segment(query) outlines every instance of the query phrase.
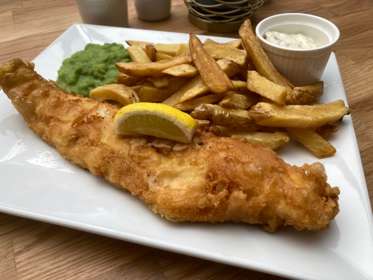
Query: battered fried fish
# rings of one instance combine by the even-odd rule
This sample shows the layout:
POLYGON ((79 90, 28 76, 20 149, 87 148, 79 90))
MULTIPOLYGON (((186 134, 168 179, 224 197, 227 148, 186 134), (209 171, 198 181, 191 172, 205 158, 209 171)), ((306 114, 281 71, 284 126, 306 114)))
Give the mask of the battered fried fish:
POLYGON ((214 136, 207 133, 201 133, 200 140, 181 149, 172 149, 167 153, 163 153, 155 148, 144 138, 125 138, 115 135, 113 127, 113 118, 117 110, 115 106, 64 93, 52 83, 41 78, 33 69, 33 64, 17 59, 0 66, 0 85, 32 130, 48 143, 56 148, 63 157, 88 170, 94 175, 103 177, 111 183, 128 191, 145 202, 155 212, 169 220, 180 222, 209 222, 213 223, 229 221, 264 225, 265 229, 273 231, 282 226, 291 226, 298 230, 319 230, 325 228, 338 212, 338 188, 329 186, 326 181, 326 176, 322 165, 318 163, 298 167, 287 164, 269 149, 261 146, 247 143, 234 139, 214 136))

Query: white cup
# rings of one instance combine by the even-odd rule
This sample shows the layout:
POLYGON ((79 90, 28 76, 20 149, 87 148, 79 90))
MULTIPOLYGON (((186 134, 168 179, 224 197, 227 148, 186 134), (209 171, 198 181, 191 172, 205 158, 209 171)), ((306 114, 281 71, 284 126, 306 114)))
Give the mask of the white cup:
POLYGON ((325 69, 328 59, 330 55, 332 46, 337 42, 340 36, 339 29, 330 21, 320 17, 308 14, 300 13, 285 13, 276 15, 263 19, 256 27, 256 35, 261 42, 263 47, 271 60, 278 70, 292 82, 296 85, 303 85, 312 83, 319 81, 325 69), (276 31, 286 33, 299 33, 316 39, 322 44, 318 47, 309 49, 293 49, 279 46, 266 40, 263 36, 267 31, 276 31))
POLYGON ((85 23, 101 25, 116 26, 128 26, 127 0, 77 0, 78 7, 82 18, 85 23))

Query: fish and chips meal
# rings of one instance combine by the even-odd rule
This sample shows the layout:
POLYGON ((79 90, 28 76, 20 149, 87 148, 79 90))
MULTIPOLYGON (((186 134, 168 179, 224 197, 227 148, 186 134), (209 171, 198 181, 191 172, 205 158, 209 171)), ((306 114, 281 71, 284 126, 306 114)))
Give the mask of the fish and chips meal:
POLYGON ((138 197, 154 212, 170 221, 181 222, 238 222, 261 225, 270 232, 286 226, 301 230, 317 231, 326 228, 339 211, 338 201, 339 189, 328 184, 322 163, 305 164, 300 167, 287 164, 275 152, 294 140, 318 158, 332 157, 337 151, 327 139, 337 131, 340 123, 349 110, 341 99, 326 103, 318 102, 323 93, 323 81, 308 85, 295 85, 277 71, 254 34, 250 20, 245 20, 239 31, 240 39, 219 43, 209 39, 203 42, 194 34, 190 34, 189 42, 168 44, 142 41, 127 41, 128 49, 117 43, 101 45, 90 44, 63 62, 56 82, 45 80, 35 72, 33 64, 19 59, 14 59, 0 66, 0 85, 30 128, 47 143, 56 148, 63 157, 79 166, 138 197))

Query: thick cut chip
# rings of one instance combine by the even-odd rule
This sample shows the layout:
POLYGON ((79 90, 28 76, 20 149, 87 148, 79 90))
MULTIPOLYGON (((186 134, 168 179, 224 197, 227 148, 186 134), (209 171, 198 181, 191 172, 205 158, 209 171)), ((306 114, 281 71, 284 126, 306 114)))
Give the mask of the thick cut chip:
POLYGON ((156 43, 154 45, 157 51, 158 52, 165 53, 172 56, 175 56, 179 54, 184 50, 185 50, 186 44, 170 44, 156 43))
POLYGON ((263 102, 258 103, 249 109, 250 114, 255 120, 257 124, 264 126, 298 128, 315 128, 338 121, 346 115, 349 111, 342 100, 338 100, 330 103, 311 105, 295 105, 279 106, 274 104, 263 102))
POLYGON ((239 30, 239 34, 241 38, 243 46, 246 50, 249 57, 255 66, 258 72, 265 77, 273 82, 286 87, 291 88, 294 86, 287 79, 278 72, 263 49, 259 41, 255 35, 253 31, 251 23, 248 18, 241 26, 239 30))
POLYGON ((216 61, 217 64, 224 73, 229 77, 231 77, 237 74, 241 71, 241 68, 237 64, 230 60, 224 59, 220 59, 216 61))
POLYGON ((237 49, 241 47, 241 39, 236 39, 228 41, 223 43, 219 43, 211 39, 206 39, 204 43, 204 45, 221 45, 233 48, 237 48, 237 49))
POLYGON ((249 90, 258 94, 278 104, 283 105, 285 102, 287 94, 287 88, 283 86, 277 84, 260 75, 257 71, 248 71, 247 78, 247 86, 249 90))
POLYGON ((333 134, 337 132, 342 121, 343 120, 340 120, 334 123, 331 123, 320 127, 315 130, 319 135, 326 139, 330 138, 333 134))
POLYGON ((147 55, 151 60, 151 61, 155 61, 156 59, 156 52, 157 52, 153 44, 151 43, 146 42, 142 41, 127 40, 126 43, 131 47, 135 47, 133 46, 140 47, 145 51, 147 55))
POLYGON ((143 80, 143 77, 137 77, 128 75, 123 73, 119 73, 117 79, 117 83, 123 84, 127 86, 133 86, 139 83, 143 80))
POLYGON ((133 89, 137 94, 141 102, 159 102, 167 98, 167 94, 165 91, 150 85, 139 85, 132 87, 133 89))
POLYGON ((231 47, 229 45, 225 45, 216 43, 204 43, 204 48, 210 56, 211 56, 215 59, 226 59, 231 60, 241 66, 245 65, 246 60, 247 56, 246 51, 231 47))
POLYGON ((163 101, 163 103, 173 106, 191 99, 195 98, 208 92, 208 88, 203 82, 200 76, 196 76, 189 81, 182 87, 172 95, 170 97, 163 101))
POLYGON ((209 120, 214 124, 236 129, 251 129, 256 126, 254 122, 247 110, 227 109, 220 107, 222 106, 211 104, 202 104, 197 107, 193 110, 191 114, 193 118, 200 119, 209 120))
POLYGON ((171 60, 173 57, 165 53, 160 52, 156 52, 155 56, 155 60, 158 61, 171 60))
POLYGON ((162 71, 162 73, 177 77, 193 77, 197 75, 198 73, 197 69, 193 66, 189 64, 180 64, 166 69, 162 71))
POLYGON ((169 55, 170 56, 182 55, 187 54, 186 48, 187 49, 188 49, 187 44, 183 44, 163 43, 153 43, 142 41, 129 40, 125 42, 131 46, 139 46, 145 48, 146 45, 153 45, 157 52, 158 52, 169 55))
POLYGON ((197 123, 197 128, 205 129, 209 127, 210 123, 210 121, 206 120, 201 120, 195 119, 195 120, 197 123))
POLYGON ((233 91, 231 91, 227 93, 227 94, 219 103, 219 105, 225 108, 236 109, 247 109, 251 106, 257 102, 257 97, 253 95, 239 94, 233 91))
POLYGON ((141 102, 161 102, 167 98, 170 94, 168 90, 162 89, 147 85, 139 85, 132 88, 136 91, 136 92, 141 102))
POLYGON ((247 89, 247 83, 246 81, 236 80, 232 80, 233 88, 238 90, 247 89))
MULTIPOLYGON (((176 92, 171 96, 164 101, 164 103, 172 106, 200 96, 208 92, 209 88, 205 84, 200 76, 196 76, 188 82, 176 92)), ((218 66, 229 76, 232 76, 238 73, 240 69, 239 69, 238 65, 231 61, 224 59, 222 59, 217 61, 218 66)))
POLYGON ((144 50, 149 58, 152 60, 150 61, 156 61, 156 52, 157 52, 154 46, 155 45, 150 44, 146 44, 144 48, 144 50))
POLYGON ((185 44, 177 44, 169 43, 171 44, 163 43, 153 43, 142 41, 131 40, 127 40, 126 43, 131 46, 135 46, 134 45, 143 47, 143 48, 148 44, 152 44, 155 48, 157 52, 159 52, 167 54, 171 56, 175 56, 181 53, 183 49, 184 50, 187 45, 185 44))
POLYGON ((221 69, 212 57, 207 53, 199 39, 193 34, 191 33, 189 43, 191 56, 194 63, 199 72, 201 77, 203 81, 210 90, 214 93, 219 94, 223 94, 234 87, 228 77, 221 69))
POLYGON ((127 48, 127 50, 131 59, 133 62, 146 63, 151 62, 151 60, 143 48, 139 46, 131 46, 127 48))
POLYGON ((186 82, 182 79, 176 78, 172 80, 167 88, 157 88, 153 86, 145 84, 143 85, 138 85, 133 87, 137 94, 141 102, 162 102, 180 88, 186 82))
POLYGON ((148 80, 157 88, 164 88, 168 87, 173 80, 175 80, 171 78, 173 77, 163 76, 159 76, 161 77, 149 77, 148 80))
POLYGON ((176 108, 183 111, 190 111, 202 104, 212 104, 217 102, 222 98, 215 94, 210 94, 208 95, 202 96, 197 98, 186 101, 182 103, 180 103, 174 106, 176 108))
POLYGON ((189 57, 190 53, 188 44, 180 44, 180 47, 177 53, 176 52, 176 56, 179 56, 188 55, 189 57))
POLYGON ((323 92, 323 82, 321 81, 310 85, 295 87, 290 91, 288 93, 286 99, 286 104, 299 105, 304 105, 316 103, 323 92))
POLYGON ((336 150, 329 142, 313 130, 309 129, 298 129, 292 128, 288 129, 289 135, 298 142, 300 143, 313 154, 319 158, 323 158, 332 156, 335 154, 336 150))
POLYGON ((274 150, 278 149, 288 143, 290 140, 289 136, 286 133, 282 132, 246 132, 244 133, 232 134, 231 138, 234 138, 246 141, 251 143, 264 145, 274 150))
POLYGON ((250 91, 247 87, 247 81, 237 80, 232 80, 233 87, 233 91, 237 92, 238 93, 247 95, 252 96, 254 96, 259 97, 255 93, 250 91))
POLYGON ((190 57, 186 56, 179 56, 169 60, 154 62, 145 63, 131 62, 125 63, 121 62, 116 64, 119 71, 129 75, 136 76, 158 76, 162 75, 162 71, 173 66, 181 64, 190 63, 190 57))

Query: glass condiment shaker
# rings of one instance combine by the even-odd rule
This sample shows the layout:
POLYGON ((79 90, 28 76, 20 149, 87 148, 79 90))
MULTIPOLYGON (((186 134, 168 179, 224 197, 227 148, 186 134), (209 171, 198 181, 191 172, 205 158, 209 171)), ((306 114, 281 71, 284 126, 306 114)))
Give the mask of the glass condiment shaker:
POLYGON ((170 15, 171 4, 171 0, 135 0, 135 5, 137 13, 139 19, 146 21, 158 21, 163 20, 169 17, 170 15))

